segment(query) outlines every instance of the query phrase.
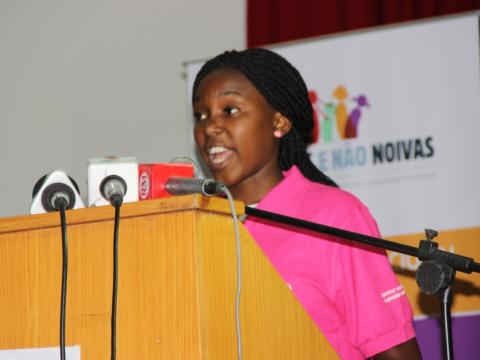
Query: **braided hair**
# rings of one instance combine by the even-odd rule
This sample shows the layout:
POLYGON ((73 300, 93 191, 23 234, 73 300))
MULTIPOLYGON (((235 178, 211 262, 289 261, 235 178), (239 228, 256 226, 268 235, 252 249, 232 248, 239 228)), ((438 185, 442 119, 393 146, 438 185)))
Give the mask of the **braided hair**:
POLYGON ((193 86, 192 96, 195 96, 199 84, 210 72, 220 69, 236 69, 246 76, 259 92, 274 109, 291 121, 292 127, 290 131, 281 138, 279 152, 279 163, 281 170, 287 170, 295 164, 305 177, 312 181, 332 186, 337 186, 335 182, 318 169, 312 162, 306 150, 314 124, 313 119, 313 110, 308 95, 308 90, 304 81, 297 69, 284 58, 276 53, 262 48, 256 48, 240 51, 233 50, 225 52, 206 62, 196 76, 193 86))

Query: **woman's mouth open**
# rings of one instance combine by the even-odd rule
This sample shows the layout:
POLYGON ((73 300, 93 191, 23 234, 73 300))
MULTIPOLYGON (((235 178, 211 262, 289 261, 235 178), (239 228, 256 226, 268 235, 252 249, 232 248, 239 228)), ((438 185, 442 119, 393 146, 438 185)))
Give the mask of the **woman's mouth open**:
POLYGON ((228 161, 228 160, 233 153, 233 151, 226 148, 222 146, 215 146, 207 148, 207 151, 210 167, 213 170, 218 170, 223 168, 227 165, 228 161))

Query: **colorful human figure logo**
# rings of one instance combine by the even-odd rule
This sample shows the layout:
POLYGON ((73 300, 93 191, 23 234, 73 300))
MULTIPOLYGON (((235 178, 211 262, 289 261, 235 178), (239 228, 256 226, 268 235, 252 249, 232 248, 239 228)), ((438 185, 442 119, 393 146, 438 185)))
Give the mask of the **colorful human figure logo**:
POLYGON ((318 142, 320 134, 319 117, 318 115, 321 110, 319 108, 317 103, 318 99, 317 95, 315 91, 309 91, 308 95, 313 108, 313 114, 314 126, 312 130, 310 141, 310 143, 314 143, 318 142))
POLYGON ((329 102, 324 104, 324 113, 325 115, 322 124, 322 132, 323 136, 322 138, 323 142, 327 143, 331 143, 333 140, 334 123, 335 119, 336 107, 334 103, 329 102))
POLYGON ((349 115, 345 130, 345 138, 356 138, 358 133, 358 126, 362 115, 361 108, 367 106, 365 107, 369 107, 368 101, 365 95, 361 95, 353 99, 357 105, 352 111, 349 115))
POLYGON ((314 127, 312 131, 312 143, 317 143, 321 136, 321 141, 325 143, 330 143, 333 139, 333 125, 335 117, 335 112, 336 108, 333 103, 326 103, 320 99, 315 91, 312 89, 309 93, 309 97, 313 107, 314 127), (322 110, 321 106, 323 106, 323 110, 322 110))
POLYGON ((323 143, 331 143, 334 138, 335 128, 337 131, 338 137, 340 140, 357 138, 358 134, 360 121, 362 117, 362 109, 366 107, 370 108, 366 95, 362 94, 353 98, 349 99, 347 87, 340 85, 334 89, 332 96, 335 100, 327 102, 322 100, 313 89, 309 91, 309 96, 314 112, 314 128, 312 134, 312 143, 322 142, 323 143), (349 102, 353 102, 353 110, 349 111, 349 102))
POLYGON ((345 139, 345 130, 348 118, 348 107, 346 101, 348 98, 348 91, 343 85, 339 85, 333 92, 332 96, 338 100, 336 108, 336 120, 337 128, 340 139, 345 139))

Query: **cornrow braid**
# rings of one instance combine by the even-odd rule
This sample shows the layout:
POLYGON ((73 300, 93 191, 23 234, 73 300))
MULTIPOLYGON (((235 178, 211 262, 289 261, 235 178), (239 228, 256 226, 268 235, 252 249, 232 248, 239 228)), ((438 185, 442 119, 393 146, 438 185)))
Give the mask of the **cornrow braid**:
POLYGON ((201 81, 212 71, 225 68, 238 70, 246 76, 272 107, 292 122, 292 129, 280 140, 279 158, 280 170, 288 170, 291 166, 296 165, 305 177, 312 181, 332 186, 337 186, 335 182, 318 169, 312 162, 305 148, 310 140, 313 127, 313 110, 308 95, 308 90, 304 81, 297 69, 283 57, 267 49, 256 48, 239 51, 227 51, 206 62, 196 76, 193 86, 192 97, 194 96, 201 81))

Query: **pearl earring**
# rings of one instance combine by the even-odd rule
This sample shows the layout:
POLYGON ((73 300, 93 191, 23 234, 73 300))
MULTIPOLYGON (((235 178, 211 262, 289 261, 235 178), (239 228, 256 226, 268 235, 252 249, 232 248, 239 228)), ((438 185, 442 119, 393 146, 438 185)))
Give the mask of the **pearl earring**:
POLYGON ((273 134, 274 134, 274 137, 279 138, 283 137, 282 136, 282 131, 277 129, 278 130, 275 130, 273 134))

